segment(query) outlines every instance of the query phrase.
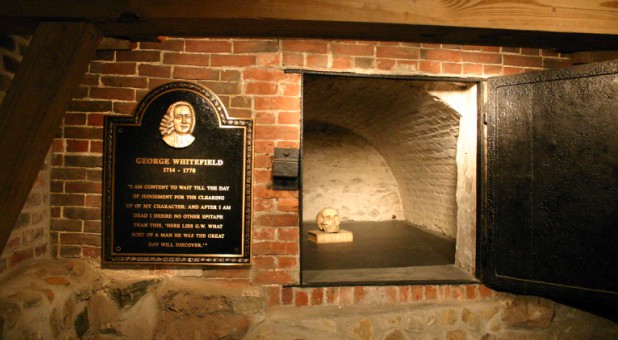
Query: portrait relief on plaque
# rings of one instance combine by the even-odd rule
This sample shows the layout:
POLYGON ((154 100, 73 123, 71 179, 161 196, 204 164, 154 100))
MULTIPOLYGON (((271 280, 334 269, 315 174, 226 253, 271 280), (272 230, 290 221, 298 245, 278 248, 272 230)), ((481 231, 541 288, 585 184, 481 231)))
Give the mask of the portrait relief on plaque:
POLYGON ((163 141, 168 145, 175 148, 183 148, 192 144, 195 138, 192 134, 195 127, 195 112, 192 105, 190 103, 183 101, 178 101, 169 106, 166 113, 161 120, 160 129, 163 141))

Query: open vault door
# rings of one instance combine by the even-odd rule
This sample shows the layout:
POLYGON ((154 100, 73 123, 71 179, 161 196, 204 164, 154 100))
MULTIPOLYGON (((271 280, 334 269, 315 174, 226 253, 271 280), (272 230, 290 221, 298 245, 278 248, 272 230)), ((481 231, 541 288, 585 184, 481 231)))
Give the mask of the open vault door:
POLYGON ((496 289, 545 296, 564 302, 600 303, 607 306, 618 307, 618 62, 580 66, 558 71, 494 78, 487 81, 487 129, 486 160, 481 199, 480 269, 481 281, 496 289))

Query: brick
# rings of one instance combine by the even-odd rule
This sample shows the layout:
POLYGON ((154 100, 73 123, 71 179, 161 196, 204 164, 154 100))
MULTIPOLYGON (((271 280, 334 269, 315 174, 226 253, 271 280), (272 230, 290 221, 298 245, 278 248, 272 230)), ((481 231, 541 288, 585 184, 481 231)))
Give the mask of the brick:
POLYGON ((306 65, 307 67, 316 68, 324 68, 328 67, 328 56, 324 55, 312 54, 310 54, 306 56, 306 65))
POLYGON ((67 142, 66 146, 66 151, 69 152, 88 152, 89 146, 89 142, 86 140, 77 140, 69 139, 65 141, 67 142))
MULTIPOLYGON (((273 226, 281 227, 292 226, 298 226, 299 222, 298 215, 296 214, 276 214, 278 215, 273 215, 273 226)), ((279 230, 280 234, 280 236, 282 235, 281 230, 279 230)))
POLYGON ((169 53, 165 52, 163 58, 165 64, 177 65, 200 66, 210 66, 210 55, 195 54, 179 53, 169 53))
POLYGON ((359 44, 337 43, 330 43, 330 50, 334 56, 338 55, 355 56, 372 56, 374 53, 374 49, 373 45, 369 44, 359 44))
POLYGON ((280 53, 276 52, 278 53, 261 53, 256 56, 256 65, 259 66, 280 66, 281 62, 281 57, 280 53))
POLYGON ((286 79, 286 74, 284 74, 282 70, 276 69, 249 68, 243 71, 243 76, 245 80, 266 81, 277 82, 286 79))
POLYGON ((63 217, 68 219, 87 220, 96 220, 101 218, 101 209, 97 208, 83 207, 63 207, 63 217))
POLYGON ((90 147, 89 149, 91 153, 102 153, 103 151, 103 142, 101 141, 90 141, 90 147))
POLYGON ((258 53, 277 52, 279 49, 279 40, 265 40, 253 39, 251 40, 235 40, 233 43, 233 53, 258 53))
POLYGON ((200 84, 203 85, 219 95, 226 94, 236 95, 241 93, 241 88, 240 83, 234 82, 212 81, 199 81, 200 84))
POLYGON ((108 116, 104 114, 90 113, 87 116, 87 122, 88 126, 101 127, 103 127, 104 121, 104 117, 108 116))
POLYGON ((354 303, 357 304, 361 304, 365 302, 365 298, 366 294, 365 288, 361 286, 356 286, 358 287, 354 287, 354 303))
POLYGON ((221 70, 220 73, 220 80, 227 81, 240 81, 242 73, 240 71, 236 70, 221 70))
POLYGON ((396 46, 376 46, 376 57, 379 58, 404 59, 418 59, 420 55, 420 50, 414 47, 396 46))
POLYGON ((409 286, 403 286, 399 287, 399 302, 407 302, 410 300, 411 296, 411 287, 409 286))
POLYGON ((298 255, 299 251, 298 243, 284 242, 270 242, 258 242, 253 245, 253 251, 254 255, 298 255))
POLYGON ((225 40, 207 40, 203 39, 195 40, 189 40, 191 39, 185 41, 185 50, 188 52, 218 53, 232 53, 232 45, 231 41, 225 40))
POLYGON ((436 300, 437 298, 437 287, 434 285, 427 285, 423 288, 425 288, 425 299, 428 300, 436 300))
POLYGON ((90 92, 90 96, 95 99, 104 99, 119 100, 130 101, 135 100, 135 89, 125 88, 108 87, 102 88, 96 87, 98 88, 91 88, 90 92))
MULTIPOLYGON (((482 74, 487 75, 498 75, 502 74, 502 68, 504 67, 497 65, 483 65, 483 67, 482 74)), ((473 72, 471 73, 475 73, 477 72, 473 72)))
POLYGON ((299 290, 295 290, 295 306, 298 307, 307 306, 309 303, 308 295, 307 292, 299 290))
POLYGON ((396 61, 391 59, 380 59, 376 60, 376 67, 381 70, 391 70, 396 65, 396 61))
POLYGON ((537 48, 521 48, 520 53, 523 55, 537 56, 541 55, 541 50, 537 48))
POLYGON ((253 82, 245 84, 245 94, 252 95, 275 95, 278 91, 278 87, 277 83, 267 82, 253 82))
POLYGON ((280 305, 281 301, 281 287, 279 286, 268 286, 264 287, 265 292, 267 301, 267 307, 274 307, 280 305))
POLYGON ((259 270, 273 270, 276 268, 275 261, 275 257, 271 256, 255 256, 253 260, 253 268, 259 270))
POLYGON ((165 78, 169 78, 171 75, 172 67, 168 66, 160 65, 140 64, 138 67, 138 74, 141 76, 152 77, 165 78))
POLYGON ((52 170, 52 178, 60 180, 64 179, 75 180, 86 179, 86 174, 87 174, 85 169, 75 168, 62 168, 54 167, 52 170))
POLYGON ((466 285, 465 288, 465 297, 468 299, 475 299, 477 296, 477 285, 466 285))
POLYGON ((303 54, 297 53, 290 53, 288 52, 283 54, 282 59, 282 64, 283 66, 292 67, 294 66, 301 67, 305 66, 305 59, 303 54))
POLYGON ((293 282, 293 278, 288 271, 279 271, 276 270, 272 271, 263 271, 255 272, 252 280, 253 284, 288 284, 293 282))
POLYGON ((277 259, 277 268, 280 269, 298 269, 298 262, 297 258, 293 257, 287 257, 279 256, 277 259))
POLYGON ((89 181, 101 181, 102 179, 102 169, 87 169, 86 172, 86 179, 89 181))
POLYGON ((85 220, 83 224, 83 231, 87 233, 101 233, 101 221, 99 220, 85 220))
POLYGON ((82 253, 84 257, 94 259, 100 259, 101 257, 101 247, 84 246, 82 249, 82 253))
POLYGON ((458 63, 449 63, 443 62, 442 65, 442 73, 449 74, 461 74, 462 72, 462 65, 458 63))
POLYGON ((101 234, 70 233, 61 233, 60 236, 60 241, 62 245, 82 245, 101 246, 101 234))
POLYGON ((76 258, 81 257, 81 248, 83 247, 77 246, 61 246, 60 245, 59 250, 60 257, 69 258, 76 258))
POLYGON ((82 232, 82 221, 78 220, 69 219, 65 219, 51 218, 50 229, 51 231, 82 232))
POLYGON ((480 297, 485 298, 493 296, 494 293, 491 289, 484 285, 479 285, 478 288, 480 297))
POLYGON ((502 53, 520 53, 520 48, 518 47, 502 47, 501 50, 502 53))
POLYGON ((147 88, 148 83, 147 79, 143 77, 127 76, 101 76, 101 83, 105 86, 123 88, 147 88))
POLYGON ((253 168, 256 169, 268 169, 272 168, 273 162, 273 156, 271 155, 255 155, 253 158, 253 168))
POLYGON ((52 205, 61 206, 82 206, 85 201, 85 194, 76 194, 72 193, 68 194, 56 193, 52 193, 50 196, 50 201, 52 205))
POLYGON ((263 153, 270 153, 270 154, 274 153, 274 142, 272 141, 255 141, 254 144, 254 151, 256 154, 263 153))
POLYGON ((102 202, 101 195, 86 195, 85 206, 88 207, 95 207, 99 208, 103 205, 101 204, 102 202))
POLYGON ((429 49, 422 49, 420 55, 421 59, 430 60, 442 61, 457 62, 462 62, 462 53, 459 51, 450 51, 438 49, 439 50, 429 49))
POLYGON ((441 66, 440 62, 436 61, 420 61, 419 63, 419 67, 420 71, 428 73, 432 73, 437 74, 441 73, 441 66))
POLYGON ((272 199, 254 199, 254 211, 256 212, 269 211, 273 209, 274 205, 274 200, 272 199))
POLYGON ((301 94, 301 90, 300 83, 296 83, 292 84, 282 84, 281 86, 283 87, 283 91, 282 95, 285 96, 299 96, 299 98, 301 94))
POLYGON ((313 53, 324 53, 324 54, 328 52, 328 43, 324 41, 320 40, 311 40, 302 39, 298 40, 282 40, 282 50, 285 52, 290 52, 313 53))
POLYGON ((525 69, 524 68, 516 67, 510 67, 504 66, 502 70, 502 74, 504 75, 508 75, 524 73, 525 71, 525 69))
MULTIPOLYGON (((279 227, 277 230, 278 240, 283 241, 298 241, 299 239, 299 232, 298 227, 279 227)), ((295 224, 298 225, 298 217, 296 214, 295 219, 297 223, 295 224)))
POLYGON ((311 305, 322 305, 322 304, 324 300, 324 289, 322 288, 313 288, 311 292, 311 305))
POLYGON ((483 74, 483 65, 481 64, 474 64, 466 63, 464 64, 463 65, 463 74, 483 74))
POLYGON ((135 75, 137 70, 137 63, 132 62, 130 63, 118 63, 116 62, 112 63, 104 62, 106 63, 91 62, 90 67, 90 73, 101 74, 105 74, 112 75, 110 74, 125 75, 135 75))
POLYGON ((63 123, 65 127, 68 126, 81 126, 86 125, 87 119, 87 115, 86 114, 66 113, 63 119, 63 123))
POLYGON ((339 287, 338 294, 339 295, 339 299, 338 303, 341 305, 352 305, 354 302, 354 287, 339 287))
POLYGON ((70 167, 102 167, 102 158, 99 156, 89 156, 83 155, 77 156, 71 155, 67 155, 63 158, 65 158, 65 166, 70 167))
POLYGON ((333 304, 337 302, 338 292, 338 287, 327 287, 325 290, 326 302, 329 304, 333 304))
POLYGON ((174 68, 173 78, 177 78, 199 80, 219 80, 220 76, 220 71, 206 68, 198 67, 190 67, 178 66, 174 68))
POLYGON ((398 291, 397 287, 391 286, 386 286, 388 287, 384 287, 385 291, 385 295, 388 303, 396 303, 397 301, 397 291, 398 291))
MULTIPOLYGON (((257 111, 255 117, 255 122, 258 124, 275 124, 276 122, 276 115, 274 112, 270 111, 257 111)), ((254 163, 254 166, 258 168, 260 167, 264 167, 265 166, 261 166, 260 159, 255 158, 258 162, 254 163)))
MULTIPOLYGON (((255 241, 275 241, 276 229, 271 227, 254 227, 253 233, 253 237, 255 241)), ((256 224, 260 224, 257 222, 256 220, 256 224)))
POLYGON ((289 126, 263 125, 255 128, 255 139, 262 140, 298 140, 300 135, 300 131, 298 126, 289 126))
POLYGON ((424 296, 423 295, 423 291, 424 287, 422 286, 411 286, 411 292, 410 296, 411 300, 415 301, 419 301, 423 300, 424 296))
POLYGON ((94 193, 101 194, 102 184, 101 182, 72 181, 65 183, 66 193, 94 193))
POLYGON ((276 201, 277 210, 283 212, 293 212, 297 213, 298 212, 299 204, 298 200, 294 198, 281 198, 276 201))
POLYGON ((542 58, 540 57, 521 56, 515 55, 503 55, 503 64, 505 65, 527 67, 535 67, 542 68, 542 58))
POLYGON ((354 63, 354 67, 357 68, 370 69, 374 67, 374 59, 372 58, 355 58, 353 59, 354 63))
POLYGON ((64 127, 64 137, 70 139, 102 139, 103 133, 103 129, 99 127, 94 128, 90 127, 64 127))
POLYGON ((502 55, 495 53, 483 53, 465 52, 461 52, 461 60, 464 62, 476 63, 491 64, 501 64, 502 60, 502 55))
POLYGON ((285 287, 281 289, 281 303, 285 305, 287 305, 292 304, 292 303, 294 299, 294 289, 285 287))
POLYGON ((133 51, 116 51, 116 61, 119 62, 133 61, 140 62, 161 62, 161 52, 157 51, 131 50, 133 51))
POLYGON ((351 68, 351 60, 350 58, 338 57, 333 57, 332 60, 332 64, 331 68, 337 70, 346 70, 351 68))
POLYGON ((252 66, 256 65, 256 56, 252 55, 211 55, 211 66, 216 67, 243 67, 252 66))

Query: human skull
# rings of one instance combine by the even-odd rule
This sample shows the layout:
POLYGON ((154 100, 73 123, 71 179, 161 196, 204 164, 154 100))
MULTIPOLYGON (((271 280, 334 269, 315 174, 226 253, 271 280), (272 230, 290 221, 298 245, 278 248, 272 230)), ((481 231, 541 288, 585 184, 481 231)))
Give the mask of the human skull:
POLYGON ((324 208, 317 214, 316 221, 320 230, 329 233, 334 233, 339 232, 340 220, 337 209, 331 208, 324 208))

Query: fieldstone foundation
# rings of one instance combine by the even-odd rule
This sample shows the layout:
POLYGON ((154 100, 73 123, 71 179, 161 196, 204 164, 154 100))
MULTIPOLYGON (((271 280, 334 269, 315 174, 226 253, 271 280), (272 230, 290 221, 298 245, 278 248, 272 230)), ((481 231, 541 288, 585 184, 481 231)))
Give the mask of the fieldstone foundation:
POLYGON ((321 339, 368 339, 391 340, 422 339, 618 339, 618 324, 593 315, 540 298, 497 293, 494 299, 483 300, 459 301, 455 300, 400 303, 389 303, 379 299, 365 305, 295 306, 267 307, 267 296, 264 292, 264 287, 234 280, 206 280, 202 278, 155 275, 149 270, 121 270, 99 269, 97 263, 81 260, 40 260, 5 273, 0 278, 0 339, 321 339))

